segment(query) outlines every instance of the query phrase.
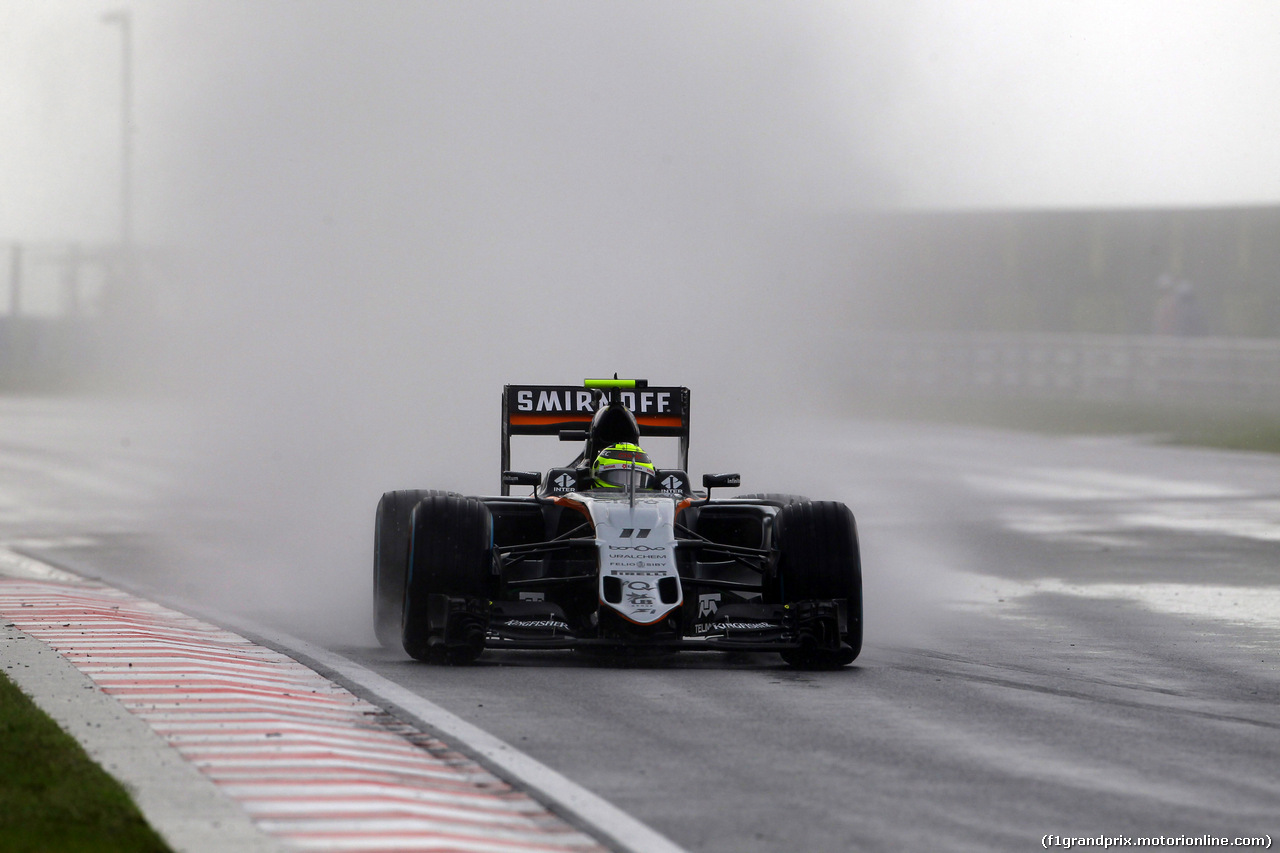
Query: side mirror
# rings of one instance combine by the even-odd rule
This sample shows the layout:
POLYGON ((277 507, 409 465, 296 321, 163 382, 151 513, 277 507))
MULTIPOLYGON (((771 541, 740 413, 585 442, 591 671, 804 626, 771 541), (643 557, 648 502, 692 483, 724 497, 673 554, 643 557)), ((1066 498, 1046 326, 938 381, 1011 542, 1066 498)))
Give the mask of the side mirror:
POLYGON ((542 483, 542 475, 538 472, 514 471, 504 471, 501 476, 502 484, 506 486, 530 486, 536 488, 542 483))
POLYGON ((565 429, 558 432, 559 441, 586 441, 589 437, 589 431, 577 429, 565 429))
POLYGON ((704 474, 702 480, 703 485, 707 490, 707 495, 709 499, 712 488, 726 487, 733 488, 741 487, 741 476, 737 473, 723 473, 721 474, 704 474))

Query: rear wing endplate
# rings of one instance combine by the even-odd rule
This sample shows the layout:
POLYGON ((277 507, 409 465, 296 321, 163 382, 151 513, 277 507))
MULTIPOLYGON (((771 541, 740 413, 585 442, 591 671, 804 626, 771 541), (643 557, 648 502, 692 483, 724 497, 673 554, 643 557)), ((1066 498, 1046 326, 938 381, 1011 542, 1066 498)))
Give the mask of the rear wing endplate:
MULTIPOLYGON (((507 385, 502 392, 502 471, 511 470, 510 438, 514 435, 558 435, 561 430, 587 429, 607 392, 600 389, 581 386, 507 385)), ((648 386, 617 391, 623 403, 635 417, 642 436, 679 437, 680 468, 688 471, 690 389, 682 386, 648 386)), ((503 494, 509 494, 505 484, 503 494)))

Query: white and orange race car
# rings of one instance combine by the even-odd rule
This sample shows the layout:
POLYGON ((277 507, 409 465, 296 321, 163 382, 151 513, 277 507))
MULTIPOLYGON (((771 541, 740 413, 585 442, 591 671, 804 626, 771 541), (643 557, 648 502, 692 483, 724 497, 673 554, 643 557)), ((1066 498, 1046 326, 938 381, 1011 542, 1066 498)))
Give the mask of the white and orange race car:
POLYGON ((712 490, 740 486, 738 474, 705 474, 696 492, 688 477, 689 389, 682 387, 650 387, 644 380, 586 380, 583 386, 505 386, 502 403, 502 488, 499 496, 468 496, 436 490, 393 490, 382 495, 376 513, 374 568, 375 624, 380 641, 425 662, 462 664, 474 661, 486 649, 581 649, 625 656, 696 650, 776 652, 799 668, 834 668, 850 664, 861 651, 863 626, 861 562, 855 518, 845 504, 776 493, 712 498, 712 490), (510 470, 512 435, 552 435, 582 445, 571 464, 542 473, 510 470), (659 468, 642 452, 604 453, 611 448, 635 448, 651 435, 678 438, 679 467, 659 468), (532 487, 530 496, 511 496, 512 486, 532 487), (610 460, 610 474, 601 474, 604 457, 610 460))

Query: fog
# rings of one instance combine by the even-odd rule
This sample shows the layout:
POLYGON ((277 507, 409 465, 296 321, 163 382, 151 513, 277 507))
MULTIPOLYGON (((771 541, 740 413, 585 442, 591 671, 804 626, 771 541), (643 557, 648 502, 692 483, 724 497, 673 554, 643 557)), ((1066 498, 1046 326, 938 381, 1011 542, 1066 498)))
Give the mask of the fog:
POLYGON ((777 452, 767 426, 784 422, 836 387, 821 345, 839 328, 845 258, 827 251, 827 234, 816 227, 853 199, 885 192, 851 136, 832 121, 821 39, 825 13, 733 4, 285 4, 192 6, 184 25, 199 59, 174 143, 167 218, 180 251, 171 346, 160 350, 168 380, 191 417, 192 461, 163 519, 178 559, 215 584, 204 593, 226 606, 304 610, 307 623, 367 632, 373 510, 385 489, 434 487, 489 494, 497 491, 500 388, 505 383, 577 383, 587 376, 619 375, 693 387, 694 471, 752 468, 742 457, 777 452))
MULTIPOLYGON (((913 279, 874 259, 879 238, 848 239, 859 211, 905 206, 1221 203, 1275 197, 1272 137, 1266 88, 1242 84, 1269 73, 1279 52, 1251 37, 1271 13, 1242 2, 1228 15, 1158 3, 1121 15, 1102 2, 1026 11, 1025 3, 997 4, 984 17, 961 5, 901 4, 281 2, 135 3, 139 241, 167 260, 149 273, 128 346, 174 407, 172 484, 150 519, 184 588, 215 605, 257 613, 346 640, 367 639, 373 510, 383 490, 433 487, 488 494, 497 490, 500 390, 504 383, 568 383, 611 373, 693 388, 692 472, 740 470, 749 488, 853 500, 848 478, 821 468, 815 413, 837 409, 851 366, 837 361, 850 330, 876 327, 867 305, 892 304, 902 325, 938 314, 940 281, 913 279), (1179 84, 1218 50, 1240 57, 1194 89, 1179 84), (1223 33, 1222 48, 1205 47, 1203 32, 1223 33)), ((51 156, 0 203, 0 222, 38 223, 43 236, 66 224, 87 240, 112 234, 111 204, 84 205, 91 184, 72 156, 51 156), (24 198, 21 217, 4 205, 24 198)), ((94 174, 111 171, 113 98, 100 68, 114 61, 100 32, 92 72, 51 100, 70 110, 76 85, 98 111, 97 134, 54 133, 20 150, 90 151, 94 174)), ((877 571, 903 579, 900 597, 931 564, 876 545, 877 571)), ((88 1, 63 7, 90 21, 110 6, 88 1)))

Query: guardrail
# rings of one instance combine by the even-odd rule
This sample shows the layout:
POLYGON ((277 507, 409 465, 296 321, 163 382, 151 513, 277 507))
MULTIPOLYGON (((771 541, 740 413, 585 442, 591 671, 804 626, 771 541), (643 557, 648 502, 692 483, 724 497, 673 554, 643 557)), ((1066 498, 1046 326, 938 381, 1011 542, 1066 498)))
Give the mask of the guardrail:
POLYGON ((1280 410, 1280 340, 1147 336, 1023 334, 859 334, 848 341, 847 362, 855 366, 854 383, 859 389, 880 392, 903 392, 948 397, 1003 397, 1215 406, 1272 411, 1280 410))

